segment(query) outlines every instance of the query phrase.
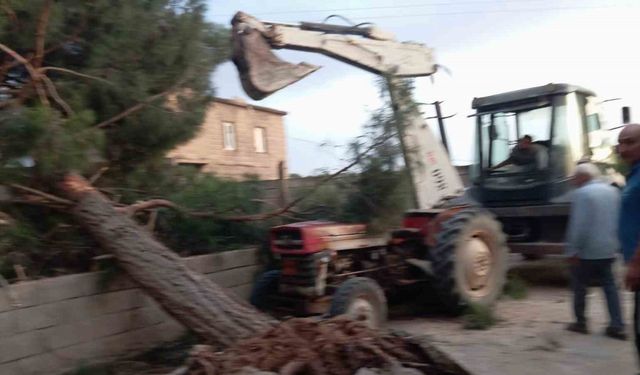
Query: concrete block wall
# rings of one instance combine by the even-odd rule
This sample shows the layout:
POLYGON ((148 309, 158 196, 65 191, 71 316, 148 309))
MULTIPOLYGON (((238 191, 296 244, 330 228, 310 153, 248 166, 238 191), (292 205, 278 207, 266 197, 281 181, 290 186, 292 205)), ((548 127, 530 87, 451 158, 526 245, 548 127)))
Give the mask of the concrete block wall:
MULTIPOLYGON (((0 374, 14 375, 58 374, 88 363, 107 361, 141 352, 178 338, 186 332, 185 328, 166 314, 157 304, 124 275, 104 285, 104 273, 93 272, 19 283, 0 289, 0 374)), ((256 248, 184 258, 185 263, 191 268, 206 275, 215 282, 230 289, 244 298, 248 298, 254 278, 262 269, 256 248)))

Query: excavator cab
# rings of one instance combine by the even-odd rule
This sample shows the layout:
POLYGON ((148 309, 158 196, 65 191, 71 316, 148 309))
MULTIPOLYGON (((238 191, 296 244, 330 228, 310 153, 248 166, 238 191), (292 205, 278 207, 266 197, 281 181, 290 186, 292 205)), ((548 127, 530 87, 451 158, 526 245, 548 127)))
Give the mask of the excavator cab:
POLYGON ((530 88, 474 99, 472 105, 475 110, 477 142, 476 160, 472 173, 473 186, 470 191, 473 198, 485 206, 539 205, 566 201, 567 193, 570 189, 570 176, 575 165, 581 161, 605 162, 613 153, 601 125, 602 120, 598 107, 598 100, 593 92, 577 86, 566 84, 549 84, 544 86, 530 88))

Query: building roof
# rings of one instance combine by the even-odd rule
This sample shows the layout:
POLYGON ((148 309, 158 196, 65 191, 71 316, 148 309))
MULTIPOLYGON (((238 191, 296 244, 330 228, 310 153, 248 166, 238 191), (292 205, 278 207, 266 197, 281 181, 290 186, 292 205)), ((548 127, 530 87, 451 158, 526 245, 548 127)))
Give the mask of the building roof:
POLYGON ((507 92, 484 97, 477 97, 472 100, 472 108, 475 109, 485 107, 489 107, 500 104, 532 99, 551 95, 566 94, 573 92, 577 92, 591 96, 595 96, 595 93, 579 86, 562 83, 558 84, 550 83, 550 84, 507 92))
POLYGON ((246 103, 243 99, 228 99, 215 97, 217 98, 212 99, 217 102, 240 107, 260 111, 272 113, 278 115, 283 116, 287 115, 287 112, 267 107, 259 106, 254 105, 246 103))

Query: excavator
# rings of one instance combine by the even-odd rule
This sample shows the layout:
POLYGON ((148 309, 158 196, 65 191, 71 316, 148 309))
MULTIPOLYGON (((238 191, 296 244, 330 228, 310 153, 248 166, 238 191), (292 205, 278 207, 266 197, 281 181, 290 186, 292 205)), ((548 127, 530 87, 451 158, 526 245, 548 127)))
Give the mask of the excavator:
POLYGON ((404 83, 406 79, 433 75, 437 70, 433 50, 422 44, 396 41, 392 34, 369 25, 350 26, 306 22, 290 24, 261 21, 240 11, 232 19, 233 57, 244 89, 251 98, 259 100, 313 73, 319 67, 306 63, 292 64, 279 59, 271 50, 286 49, 319 53, 380 76, 386 80, 398 126, 405 164, 410 173, 415 208, 406 212, 402 227, 392 231, 384 241, 368 239, 363 225, 315 221, 282 225, 271 230, 271 250, 280 261, 280 268, 266 272, 256 282, 251 301, 258 307, 276 309, 298 315, 327 314, 346 314, 375 326, 383 324, 387 313, 386 301, 406 286, 427 283, 435 292, 438 304, 446 311, 457 313, 470 304, 489 305, 497 300, 504 286, 510 250, 531 257, 561 253, 569 212, 570 178, 574 165, 589 160, 605 167, 614 157, 612 146, 608 144, 597 97, 592 91, 570 84, 550 84, 473 99, 476 140, 476 160, 471 169, 471 187, 465 188, 444 147, 446 134, 440 134, 442 143, 428 127, 404 83), (512 151, 524 138, 536 149, 536 157, 524 163, 512 159, 512 151))

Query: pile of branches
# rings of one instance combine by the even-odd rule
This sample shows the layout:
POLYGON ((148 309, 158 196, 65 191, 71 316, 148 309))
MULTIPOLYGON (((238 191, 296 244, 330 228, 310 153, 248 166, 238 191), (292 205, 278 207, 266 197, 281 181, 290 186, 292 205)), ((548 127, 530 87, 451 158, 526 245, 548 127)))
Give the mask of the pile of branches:
POLYGON ((187 363, 187 367, 182 373, 190 375, 211 375, 251 373, 248 369, 256 370, 255 374, 310 375, 352 375, 363 369, 392 369, 391 373, 438 375, 461 375, 466 373, 456 365, 449 363, 410 339, 368 328, 364 323, 339 317, 321 321, 308 318, 296 318, 285 321, 261 335, 242 340, 223 352, 215 352, 212 347, 199 345, 193 350, 187 363))

